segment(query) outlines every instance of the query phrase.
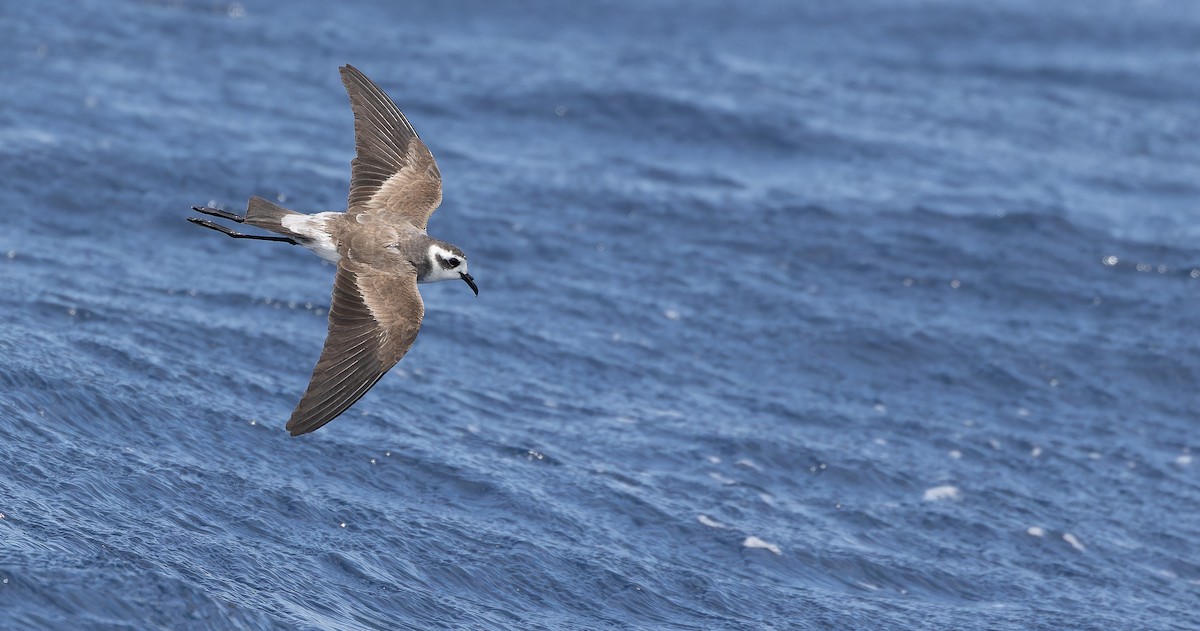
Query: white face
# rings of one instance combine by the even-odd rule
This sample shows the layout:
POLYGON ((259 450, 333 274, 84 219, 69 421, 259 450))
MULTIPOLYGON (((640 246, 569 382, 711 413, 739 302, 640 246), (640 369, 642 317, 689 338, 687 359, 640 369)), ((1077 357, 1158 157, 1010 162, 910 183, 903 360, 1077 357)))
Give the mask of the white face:
POLYGON ((428 257, 431 265, 429 274, 423 282, 434 282, 446 280, 462 280, 462 274, 469 274, 465 256, 451 252, 436 244, 430 246, 428 257))

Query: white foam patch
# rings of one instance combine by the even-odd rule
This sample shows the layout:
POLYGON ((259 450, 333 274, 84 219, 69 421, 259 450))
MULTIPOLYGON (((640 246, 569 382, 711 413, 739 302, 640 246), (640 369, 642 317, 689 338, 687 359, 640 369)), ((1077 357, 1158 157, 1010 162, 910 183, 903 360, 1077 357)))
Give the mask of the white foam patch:
POLYGON ((1191 464, 1193 460, 1191 454, 1181 454, 1175 458, 1175 463, 1181 466, 1186 466, 1191 464))
POLYGON ((762 468, 758 465, 752 461, 747 459, 741 459, 737 461, 736 460, 735 464, 741 466, 749 468, 757 472, 761 472, 762 468))
POLYGON ((709 475, 711 478, 724 485, 733 485, 737 484, 737 481, 722 475, 716 472, 710 472, 709 475))
POLYGON ((1044 529, 1038 526, 1031 526, 1025 531, 1028 535, 1036 537, 1044 537, 1046 533, 1044 529))
POLYGON ((1081 543, 1077 537, 1070 533, 1064 533, 1061 538, 1078 551, 1082 552, 1085 551, 1085 546, 1081 543))
POLYGON ((697 517, 698 521, 703 525, 713 528, 723 529, 727 527, 724 524, 707 516, 702 514, 697 517))
POLYGON ((933 487, 926 490, 923 495, 923 501, 937 501, 951 499, 957 499, 961 496, 960 491, 957 487, 950 485, 944 485, 933 487))
POLYGON ((781 555, 781 550, 778 546, 755 536, 749 536, 743 541, 743 545, 748 548, 765 549, 777 555, 781 555))

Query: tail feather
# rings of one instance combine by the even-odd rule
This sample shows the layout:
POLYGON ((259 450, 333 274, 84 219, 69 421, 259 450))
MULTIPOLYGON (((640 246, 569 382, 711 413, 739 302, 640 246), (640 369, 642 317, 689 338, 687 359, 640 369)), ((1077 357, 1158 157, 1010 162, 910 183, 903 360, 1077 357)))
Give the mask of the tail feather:
POLYGON ((302 236, 283 226, 283 219, 291 215, 298 215, 303 214, 288 209, 261 197, 253 196, 249 200, 245 217, 245 223, 274 232, 292 237, 302 236))

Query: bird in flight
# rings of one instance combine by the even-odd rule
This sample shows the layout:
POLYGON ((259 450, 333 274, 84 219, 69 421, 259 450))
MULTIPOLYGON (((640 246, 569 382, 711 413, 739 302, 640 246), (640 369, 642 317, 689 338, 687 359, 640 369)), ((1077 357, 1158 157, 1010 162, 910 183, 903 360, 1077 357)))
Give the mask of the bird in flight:
POLYGON ((293 211, 256 196, 250 199, 244 216, 211 207, 192 207, 199 213, 267 230, 282 236, 247 235, 202 217, 188 217, 189 221, 239 239, 278 241, 303 246, 336 266, 326 341, 309 383, 285 428, 294 436, 311 432, 333 420, 359 399, 412 347, 423 320, 424 306, 416 284, 449 280, 463 280, 477 296, 479 291, 468 269, 466 256, 460 248, 427 235, 427 222, 442 200, 441 176, 432 154, 394 102, 371 80, 351 65, 339 68, 354 114, 356 155, 351 164, 351 179, 347 210, 309 214, 293 211))

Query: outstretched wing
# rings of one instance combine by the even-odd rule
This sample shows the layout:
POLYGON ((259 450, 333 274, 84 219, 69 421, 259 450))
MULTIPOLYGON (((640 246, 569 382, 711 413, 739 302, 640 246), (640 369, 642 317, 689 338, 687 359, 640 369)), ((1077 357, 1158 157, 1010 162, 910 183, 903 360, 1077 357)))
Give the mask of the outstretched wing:
POLYGON ((416 338, 423 316, 423 303, 417 288, 415 271, 406 275, 382 274, 344 257, 338 264, 329 314, 329 328, 324 347, 307 388, 286 427, 293 436, 313 431, 334 419, 360 398, 392 367, 406 354, 416 338))
POLYGON ((400 110, 380 88, 353 66, 346 65, 339 70, 350 99, 355 121, 356 156, 353 161, 348 206, 349 211, 393 213, 402 217, 424 231, 429 218, 441 202, 442 193, 440 172, 432 155, 400 110))

